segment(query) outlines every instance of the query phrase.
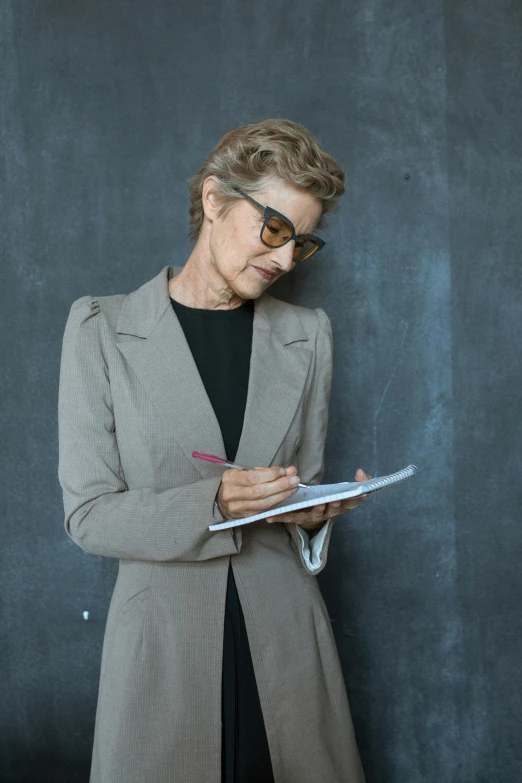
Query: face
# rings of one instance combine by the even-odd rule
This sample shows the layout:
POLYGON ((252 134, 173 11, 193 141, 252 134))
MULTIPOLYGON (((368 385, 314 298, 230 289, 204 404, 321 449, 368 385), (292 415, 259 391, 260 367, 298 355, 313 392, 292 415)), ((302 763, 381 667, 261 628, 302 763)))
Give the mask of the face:
MULTIPOLYGON (((211 258, 216 271, 223 279, 223 283, 243 299, 257 298, 281 276, 293 270, 298 263, 307 263, 293 260, 294 240, 278 248, 270 248, 261 241, 260 233, 264 218, 263 211, 244 198, 239 199, 227 214, 218 219, 219 200, 215 198, 213 178, 209 177, 204 183, 202 195, 205 215, 209 220, 208 233, 211 258), (270 279, 265 278, 256 268, 274 273, 270 279)), ((313 234, 321 215, 321 202, 306 191, 278 180, 271 180, 266 188, 250 195, 263 206, 270 206, 290 219, 295 228, 296 234, 313 234)))

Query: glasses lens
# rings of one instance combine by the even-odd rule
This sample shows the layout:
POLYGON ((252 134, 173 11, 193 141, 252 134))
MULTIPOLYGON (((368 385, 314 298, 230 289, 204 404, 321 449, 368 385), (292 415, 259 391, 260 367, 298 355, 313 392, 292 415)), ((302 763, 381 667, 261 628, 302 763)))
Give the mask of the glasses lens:
POLYGON ((313 254, 318 248, 318 244, 314 240, 308 239, 299 239, 295 244, 293 256, 294 260, 303 260, 307 258, 313 254))
POLYGON ((278 247, 282 245, 290 239, 292 235, 292 228, 283 220, 276 216, 272 216, 267 222, 263 230, 262 237, 263 241, 267 244, 274 247, 278 247))
MULTIPOLYGON (((280 247, 290 240, 293 232, 291 226, 284 220, 277 216, 272 216, 267 222, 262 233, 262 238, 265 243, 273 247, 280 247)), ((318 243, 312 239, 298 239, 295 244, 293 255, 294 260, 302 260, 312 255, 319 247, 318 243)))

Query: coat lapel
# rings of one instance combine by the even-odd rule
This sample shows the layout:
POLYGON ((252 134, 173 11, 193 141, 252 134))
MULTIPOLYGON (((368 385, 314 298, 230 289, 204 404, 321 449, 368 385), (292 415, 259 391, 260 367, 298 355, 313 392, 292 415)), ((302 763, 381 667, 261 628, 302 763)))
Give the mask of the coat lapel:
MULTIPOLYGON (((165 425, 173 434, 188 458, 203 478, 216 476, 216 465, 191 456, 194 450, 226 458, 221 430, 183 331, 169 298, 168 280, 181 272, 182 268, 167 265, 157 276, 124 298, 117 326, 117 345, 153 403, 165 425)), ((303 344, 308 337, 295 311, 285 303, 264 293, 255 302, 249 382, 243 428, 235 461, 247 467, 270 465, 291 423, 300 400, 313 351, 303 344)))

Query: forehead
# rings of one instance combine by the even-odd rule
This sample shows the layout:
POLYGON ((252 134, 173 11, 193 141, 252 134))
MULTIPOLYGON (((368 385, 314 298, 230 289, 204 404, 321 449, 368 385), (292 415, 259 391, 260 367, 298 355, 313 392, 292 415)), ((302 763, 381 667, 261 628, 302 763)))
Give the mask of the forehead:
POLYGON ((278 211, 291 220, 297 233, 310 233, 320 219, 322 211, 321 202, 307 191, 291 184, 276 180, 272 180, 265 188, 256 192, 254 197, 265 206, 269 206, 278 211))

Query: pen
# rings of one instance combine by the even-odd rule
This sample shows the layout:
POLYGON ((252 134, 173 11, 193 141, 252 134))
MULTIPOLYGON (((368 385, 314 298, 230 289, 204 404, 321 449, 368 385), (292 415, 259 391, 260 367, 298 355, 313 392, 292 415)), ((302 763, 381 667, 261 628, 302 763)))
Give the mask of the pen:
MULTIPOLYGON (((198 458, 218 463, 228 468, 247 469, 237 464, 226 461, 226 460, 213 455, 205 454, 193 451, 191 456, 198 458)), ((307 487, 310 485, 299 483, 298 486, 303 487, 307 487)))

